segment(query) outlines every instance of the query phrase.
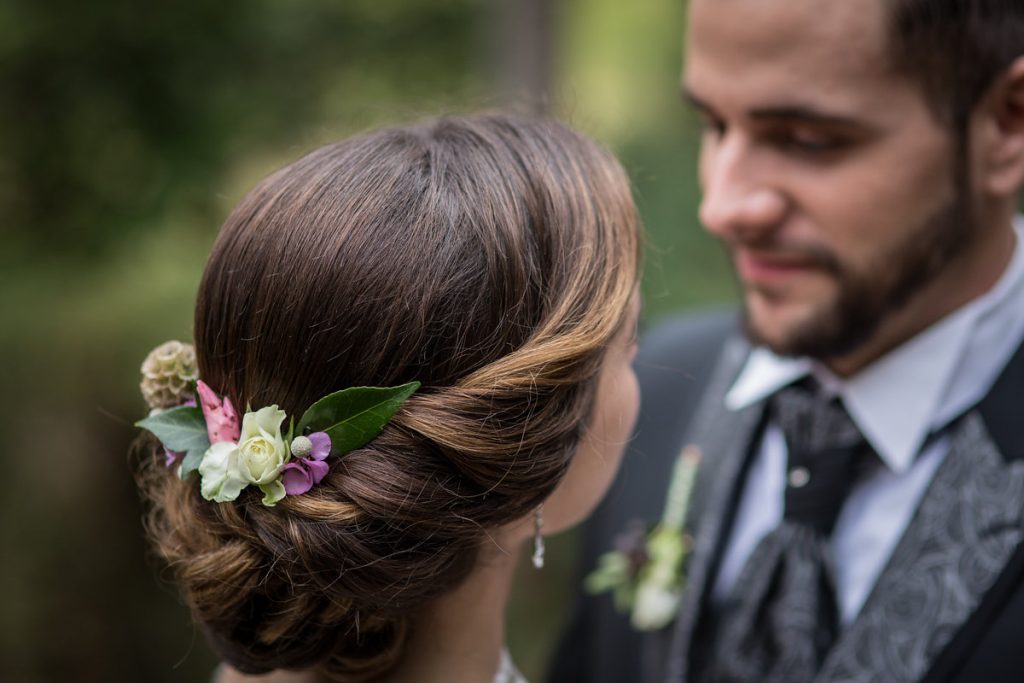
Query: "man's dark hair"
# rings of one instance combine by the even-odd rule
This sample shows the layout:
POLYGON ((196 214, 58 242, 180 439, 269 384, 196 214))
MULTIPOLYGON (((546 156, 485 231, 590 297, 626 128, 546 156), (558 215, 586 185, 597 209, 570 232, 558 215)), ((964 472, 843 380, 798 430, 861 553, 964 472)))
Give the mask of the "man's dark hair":
POLYGON ((1019 56, 1024 55, 1024 0, 887 0, 890 4, 891 45, 895 67, 921 84, 928 101, 940 120, 959 133, 964 133, 971 112, 998 76, 1019 56))

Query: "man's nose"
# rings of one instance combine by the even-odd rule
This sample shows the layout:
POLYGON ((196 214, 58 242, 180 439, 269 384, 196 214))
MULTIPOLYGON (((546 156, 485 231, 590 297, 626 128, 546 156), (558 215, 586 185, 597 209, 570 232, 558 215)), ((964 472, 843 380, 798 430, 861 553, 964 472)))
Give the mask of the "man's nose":
POLYGON ((771 184, 761 162, 743 140, 727 136, 703 152, 701 173, 703 192, 699 213, 700 220, 709 232, 726 239, 754 239, 780 225, 786 213, 787 203, 783 194, 771 184))

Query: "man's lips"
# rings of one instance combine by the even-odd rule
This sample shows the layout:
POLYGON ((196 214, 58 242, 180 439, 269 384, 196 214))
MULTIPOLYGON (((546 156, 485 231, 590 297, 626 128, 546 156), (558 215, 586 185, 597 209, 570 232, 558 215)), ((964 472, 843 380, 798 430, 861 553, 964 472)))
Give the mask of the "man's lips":
POLYGON ((740 279, 746 284, 769 284, 776 283, 820 269, 820 265, 814 259, 801 255, 761 253, 740 249, 734 253, 734 259, 740 279))

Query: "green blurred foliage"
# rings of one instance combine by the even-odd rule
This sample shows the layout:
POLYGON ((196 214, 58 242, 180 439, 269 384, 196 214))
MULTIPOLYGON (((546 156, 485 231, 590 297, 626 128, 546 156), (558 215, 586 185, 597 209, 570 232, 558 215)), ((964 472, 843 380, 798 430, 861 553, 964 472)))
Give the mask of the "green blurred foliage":
POLYGON ((153 216, 186 209, 211 218, 217 205, 211 186, 251 151, 304 142, 308 131, 326 127, 340 133, 376 117, 366 113, 438 98, 457 101, 479 86, 480 69, 469 68, 479 50, 476 40, 483 5, 475 0, 362 0, 224 1, 212 3, 196 0, 143 4, 113 0, 95 2, 8 0, 0 18, 0 77, 5 101, 0 126, 17 134, 4 136, 0 145, 4 181, 0 209, 14 230, 15 246, 35 250, 58 244, 63 254, 94 258, 112 243, 140 234, 153 216))
MULTIPOLYGON (((369 126, 492 105, 499 99, 493 85, 494 0, 323 0, 138 3, 7 0, 0 10, 0 185, 0 213, 5 217, 0 254, 0 374, 0 428, 4 434, 5 494, 0 500, 0 532, 5 543, 0 583, 8 588, 0 615, 0 681, 205 681, 214 661, 157 564, 148 559, 127 450, 144 406, 137 392, 138 366, 148 349, 169 338, 190 339, 193 296, 217 226, 242 193, 260 177, 315 146, 369 126)), ((612 147, 631 173, 649 240, 645 294, 648 320, 682 307, 729 299, 733 293, 720 250, 696 225, 695 126, 679 102, 678 79, 683 3, 564 0, 558 3, 554 112, 612 147)), ((512 654, 535 680, 552 648, 572 589, 573 536, 551 542, 548 567, 540 574, 525 566, 514 594, 510 624, 512 654)))

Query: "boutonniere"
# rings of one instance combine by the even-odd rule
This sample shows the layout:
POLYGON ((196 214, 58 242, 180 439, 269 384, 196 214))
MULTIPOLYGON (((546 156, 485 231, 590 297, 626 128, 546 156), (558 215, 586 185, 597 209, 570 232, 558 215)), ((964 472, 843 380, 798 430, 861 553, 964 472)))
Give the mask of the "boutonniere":
POLYGON ((620 612, 629 613, 632 626, 638 630, 650 631, 662 628, 673 620, 685 585, 685 566, 692 544, 692 538, 684 532, 684 527, 700 457, 699 450, 692 446, 686 448, 676 461, 662 519, 649 530, 638 524, 616 539, 616 549, 600 556, 597 567, 585 580, 586 591, 595 594, 611 591, 614 605, 620 612))

